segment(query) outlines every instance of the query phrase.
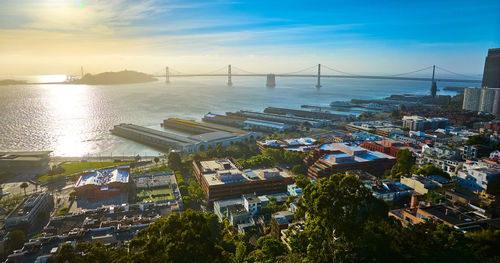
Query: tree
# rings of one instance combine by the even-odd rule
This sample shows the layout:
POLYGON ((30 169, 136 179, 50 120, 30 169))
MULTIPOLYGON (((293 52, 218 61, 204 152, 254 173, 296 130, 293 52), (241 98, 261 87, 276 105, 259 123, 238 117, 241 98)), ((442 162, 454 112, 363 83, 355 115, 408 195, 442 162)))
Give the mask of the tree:
POLYGON ((161 218, 148 227, 138 232, 137 237, 130 242, 130 252, 131 250, 130 262, 230 262, 230 254, 222 248, 223 238, 223 226, 218 220, 217 216, 212 213, 204 213, 198 212, 188 209, 180 216, 176 213, 172 214, 167 218, 161 218))
POLYGON ((168 156, 168 163, 169 167, 173 170, 178 171, 182 169, 182 161, 180 156, 179 153, 175 152, 171 152, 168 156))
POLYGON ((222 144, 223 143, 217 143, 216 145, 216 149, 217 157, 223 157, 225 153, 224 154, 224 150, 222 144))
POLYGON ((8 233, 8 235, 7 250, 10 252, 17 249, 20 249, 27 240, 26 234, 24 231, 20 230, 14 230, 8 233))
POLYGON ((257 243, 259 248, 262 253, 259 253, 258 259, 264 262, 275 262, 278 257, 283 255, 287 253, 287 249, 286 246, 277 239, 269 235, 264 236, 260 237, 257 243))
POLYGON ((189 187, 188 186, 188 191, 189 197, 190 195, 193 200, 193 201, 199 204, 203 201, 205 197, 203 189, 202 189, 200 184, 194 179, 190 178, 188 181, 189 187))
POLYGON ((408 175, 412 173, 411 172, 415 163, 415 158, 410 150, 406 149, 405 149, 398 152, 396 160, 396 164, 391 168, 391 176, 394 178, 398 178, 404 175, 408 175))
POLYGON ((293 175, 305 175, 307 172, 307 167, 303 164, 297 164, 292 167, 291 171, 293 175))
POLYGON ((371 220, 379 220, 387 217, 387 207, 384 202, 379 200, 374 197, 369 189, 365 187, 359 179, 352 175, 335 174, 327 178, 321 178, 316 184, 308 183, 303 190, 303 202, 298 203, 307 212, 307 223, 305 232, 308 236, 309 243, 307 249, 307 258, 312 262, 329 262, 334 261, 345 262, 350 261, 353 254, 358 248, 356 244, 359 243, 359 239, 362 235, 365 224, 371 220))
POLYGON ((472 135, 474 136, 469 136, 469 137, 466 143, 468 145, 489 145, 489 138, 481 135, 472 135))
POLYGON ((54 261, 57 263, 75 262, 76 260, 75 250, 73 246, 71 244, 67 243, 62 245, 60 250, 56 256, 55 255, 54 261))
POLYGON ((154 161, 156 164, 157 166, 160 160, 159 157, 154 157, 154 161))
POLYGON ((25 197, 26 195, 26 188, 29 186, 27 182, 23 182, 22 184, 21 182, 20 189, 21 187, 24 191, 25 197))

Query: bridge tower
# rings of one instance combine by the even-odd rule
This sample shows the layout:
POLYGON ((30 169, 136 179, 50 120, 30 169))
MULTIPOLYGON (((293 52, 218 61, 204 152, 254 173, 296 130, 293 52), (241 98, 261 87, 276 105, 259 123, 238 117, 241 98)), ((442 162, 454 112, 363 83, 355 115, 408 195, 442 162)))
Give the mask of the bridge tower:
POLYGON ((267 74, 267 76, 266 87, 270 88, 274 88, 276 85, 275 78, 275 74, 267 74))
POLYGON ((436 67, 434 64, 433 69, 432 77, 431 92, 431 97, 434 98, 436 97, 437 89, 437 85, 435 79, 435 67, 436 67))
POLYGON ((166 67, 165 78, 166 76, 166 83, 170 83, 169 76, 170 76, 169 71, 169 67, 166 67))
POLYGON ((316 88, 319 88, 317 89, 321 88, 320 75, 321 77, 321 64, 318 64, 317 79, 317 83, 316 88))
POLYGON ((230 86, 232 86, 232 75, 231 70, 231 66, 229 63, 228 68, 228 81, 227 85, 230 86))

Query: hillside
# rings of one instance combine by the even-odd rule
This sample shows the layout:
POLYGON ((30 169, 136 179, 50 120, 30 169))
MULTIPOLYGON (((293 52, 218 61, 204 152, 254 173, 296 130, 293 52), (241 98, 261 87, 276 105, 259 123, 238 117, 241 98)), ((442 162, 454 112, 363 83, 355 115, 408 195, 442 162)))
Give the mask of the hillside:
POLYGON ((124 70, 126 71, 114 72, 108 72, 100 73, 95 75, 87 74, 81 79, 70 81, 70 83, 77 84, 84 84, 95 85, 99 84, 103 85, 116 84, 121 84, 142 83, 155 81, 157 79, 150 75, 143 73, 134 71, 130 71, 124 70))

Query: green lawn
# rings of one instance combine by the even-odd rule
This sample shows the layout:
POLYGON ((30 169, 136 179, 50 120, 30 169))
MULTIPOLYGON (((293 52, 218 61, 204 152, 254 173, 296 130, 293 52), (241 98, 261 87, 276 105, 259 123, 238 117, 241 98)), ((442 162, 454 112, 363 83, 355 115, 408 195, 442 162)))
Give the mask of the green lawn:
POLYGON ((138 190, 137 193, 137 197, 138 201, 142 202, 153 201, 153 202, 160 201, 169 201, 174 200, 173 192, 171 188, 169 187, 167 188, 163 188, 147 190, 138 190), (163 194, 167 194, 167 196, 153 197, 153 195, 165 195, 163 194))
MULTIPOLYGON (((128 165, 130 163, 128 162, 70 162, 59 165, 66 171, 61 175, 65 176, 77 173, 87 169, 97 169, 107 167, 124 165, 128 165)), ((43 175, 37 180, 43 183, 47 182, 50 178, 51 176, 47 175, 43 175)))

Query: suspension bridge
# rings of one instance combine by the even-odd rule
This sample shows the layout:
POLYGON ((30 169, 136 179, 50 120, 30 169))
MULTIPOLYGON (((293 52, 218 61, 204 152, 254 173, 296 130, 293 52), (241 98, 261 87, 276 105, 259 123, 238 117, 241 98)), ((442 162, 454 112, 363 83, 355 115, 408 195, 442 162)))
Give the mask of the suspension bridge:
POLYGON ((276 83, 276 77, 303 77, 316 79, 316 88, 321 88, 321 78, 340 78, 363 79, 376 79, 399 80, 422 81, 432 81, 432 86, 431 90, 435 88, 436 82, 450 82, 473 83, 481 83, 481 80, 476 77, 462 74, 434 65, 407 72, 389 75, 368 75, 356 74, 343 71, 324 65, 319 64, 293 72, 279 73, 258 73, 245 70, 235 66, 229 65, 210 72, 202 73, 184 73, 168 67, 165 68, 165 74, 153 74, 157 77, 165 77, 167 83, 169 83, 171 78, 184 77, 227 77, 227 85, 230 86, 233 84, 233 77, 266 77, 266 87, 275 87, 276 83), (417 73, 422 73, 429 70, 429 77, 417 77, 410 75, 417 73), (436 71, 446 73, 452 76, 447 78, 437 77, 436 71))

